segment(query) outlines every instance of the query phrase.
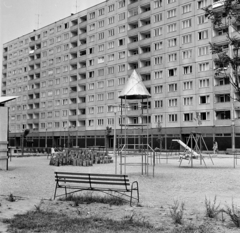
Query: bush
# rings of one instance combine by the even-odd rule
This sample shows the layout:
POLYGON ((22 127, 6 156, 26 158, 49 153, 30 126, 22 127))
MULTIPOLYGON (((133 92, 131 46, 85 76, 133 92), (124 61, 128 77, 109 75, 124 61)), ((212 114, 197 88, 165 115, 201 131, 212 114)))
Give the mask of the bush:
POLYGON ((218 215, 221 210, 219 210, 220 204, 220 202, 217 206, 216 201, 216 197, 215 195, 213 203, 205 197, 205 202, 206 212, 206 216, 210 218, 214 218, 218 215))
POLYGON ((236 227, 240 228, 240 210, 237 206, 236 207, 232 201, 232 205, 231 207, 227 206, 225 207, 227 208, 222 211, 227 214, 230 218, 232 222, 233 222, 236 227))
POLYGON ((173 220, 175 224, 182 224, 183 222, 184 204, 185 205, 182 201, 181 205, 177 200, 174 200, 174 204, 170 207, 170 215, 173 220))

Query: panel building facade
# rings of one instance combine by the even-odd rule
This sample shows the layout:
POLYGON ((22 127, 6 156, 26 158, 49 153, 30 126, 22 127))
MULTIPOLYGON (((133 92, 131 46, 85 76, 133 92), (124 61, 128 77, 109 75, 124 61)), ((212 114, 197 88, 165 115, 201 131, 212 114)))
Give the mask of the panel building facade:
MULTIPOLYGON (((224 29, 214 28, 209 20, 205 18, 202 8, 213 3, 217 10, 221 8, 222 1, 212 0, 201 0, 197 1, 189 0, 109 0, 77 13, 4 44, 3 49, 2 96, 15 95, 20 97, 9 104, 9 119, 10 139, 11 145, 20 145, 20 137, 23 131, 28 128, 31 132, 29 136, 32 140, 32 146, 63 146, 69 136, 73 138, 73 144, 83 147, 104 143, 106 126, 114 127, 114 115, 112 105, 121 103, 118 97, 126 81, 135 68, 152 96, 149 103, 151 117, 147 120, 151 126, 150 133, 153 146, 157 143, 155 139, 159 122, 162 127, 162 133, 165 137, 165 147, 169 147, 172 137, 186 137, 194 130, 203 133, 210 148, 214 138, 224 143, 223 148, 231 147, 231 136, 234 124, 234 133, 237 141, 239 121, 238 117, 240 113, 237 108, 238 103, 229 98, 231 87, 229 80, 214 73, 215 66, 213 61, 214 57, 210 52, 209 42, 221 43, 228 51, 228 44, 224 29)), ((129 103, 127 122, 133 124, 139 122, 139 116, 136 110, 136 102, 129 103)), ((119 115, 118 111, 117 116, 117 128, 119 131, 119 115)))

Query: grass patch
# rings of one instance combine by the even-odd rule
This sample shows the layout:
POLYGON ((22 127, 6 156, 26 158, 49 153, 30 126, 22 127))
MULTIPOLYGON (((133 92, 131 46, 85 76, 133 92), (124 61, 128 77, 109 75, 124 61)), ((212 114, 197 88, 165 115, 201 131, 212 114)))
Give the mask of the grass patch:
POLYGON ((215 203, 218 201, 216 201, 216 197, 215 195, 213 202, 212 202, 205 197, 205 203, 206 213, 206 217, 213 218, 214 218, 219 214, 221 210, 219 208, 220 206, 220 202, 219 204, 215 203))
POLYGON ((196 225, 191 222, 187 224, 173 229, 174 230, 170 233, 212 233, 214 232, 212 228, 213 227, 211 227, 204 223, 205 224, 200 225, 196 225))
POLYGON ((112 205, 116 205, 118 206, 126 204, 127 201, 118 196, 104 195, 93 195, 93 193, 92 192, 88 192, 80 195, 70 195, 66 197, 68 198, 61 198, 58 200, 65 201, 72 201, 74 202, 74 206, 78 206, 79 204, 83 204, 100 203, 112 205))
POLYGON ((230 207, 231 206, 226 206, 226 209, 223 209, 222 211, 227 214, 230 218, 232 222, 233 222, 236 227, 240 228, 240 208, 238 208, 232 201, 232 206, 230 207))
POLYGON ((182 201, 181 205, 177 200, 174 200, 174 202, 172 206, 170 208, 170 215, 173 220, 175 224, 182 224, 183 222, 184 206, 185 205, 182 201))
POLYGON ((129 232, 130 233, 154 233, 159 231, 150 225, 145 222, 138 221, 134 220, 126 220, 116 221, 109 219, 105 219, 93 217, 89 218, 71 218, 66 215, 52 212, 36 211, 30 211, 25 214, 20 215, 16 215, 14 219, 6 219, 2 222, 9 224, 9 228, 10 232, 26 233, 35 232, 45 232, 43 233, 51 232, 55 232, 62 233, 66 232, 71 233, 76 233, 80 232, 93 233, 101 232, 108 233, 112 232, 125 233, 129 232))

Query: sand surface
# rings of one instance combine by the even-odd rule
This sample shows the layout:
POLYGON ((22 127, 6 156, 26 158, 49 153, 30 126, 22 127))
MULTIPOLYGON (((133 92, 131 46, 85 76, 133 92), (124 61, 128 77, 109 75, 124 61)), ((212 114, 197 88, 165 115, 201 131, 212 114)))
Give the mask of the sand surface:
MULTIPOLYGON (((233 159, 229 156, 213 158, 214 166, 211 162, 209 158, 204 158, 208 168, 200 164, 200 160, 194 160, 194 166, 192 169, 186 159, 179 168, 179 162, 177 158, 162 161, 155 166, 155 174, 153 178, 152 173, 152 166, 149 166, 149 176, 141 175, 141 167, 137 166, 130 166, 126 167, 126 171, 130 178, 130 181, 138 181, 140 192, 140 202, 143 207, 130 207, 126 205, 119 207, 97 204, 82 206, 81 210, 83 214, 95 214, 104 213, 104 216, 116 216, 116 219, 121 219, 134 213, 134 216, 141 215, 157 227, 162 226, 166 227, 166 231, 171 228, 171 220, 169 217, 169 208, 175 199, 185 203, 186 213, 186 219, 200 222, 199 217, 203 218, 205 209, 205 197, 212 200, 217 196, 217 201, 220 202, 222 207, 226 205, 231 205, 232 201, 240 207, 240 160, 238 165, 234 170, 233 165, 233 159)), ((55 187, 54 174, 54 170, 61 170, 98 173, 115 173, 115 164, 95 164, 91 167, 81 167, 65 166, 59 167, 49 166, 49 160, 45 157, 26 157, 24 158, 13 158, 9 165, 9 171, 4 171, 0 170, 0 222, 2 218, 11 218, 17 213, 22 213, 34 208, 43 198, 42 205, 43 209, 51 208, 54 209, 59 208, 63 211, 77 214, 77 210, 71 210, 71 204, 58 202, 49 201, 53 196, 55 187), (6 199, 11 192, 16 198, 16 202, 9 202, 6 199)), ((221 224, 214 222, 218 229, 216 232, 239 232, 235 229, 230 227, 227 231, 221 228, 221 224)), ((6 226, 0 223, 0 232, 6 232, 6 226)), ((136 161, 137 157, 129 157, 126 161, 131 162, 136 161)))

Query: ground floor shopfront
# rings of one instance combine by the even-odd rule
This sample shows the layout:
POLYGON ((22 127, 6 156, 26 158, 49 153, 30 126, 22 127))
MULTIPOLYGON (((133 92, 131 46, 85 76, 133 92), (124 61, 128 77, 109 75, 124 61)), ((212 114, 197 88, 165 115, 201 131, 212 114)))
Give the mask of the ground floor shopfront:
MULTIPOLYGON (((218 146, 219 150, 225 150, 228 148, 232 148, 232 127, 223 126, 219 127, 203 127, 167 128, 163 128, 159 134, 157 129, 149 129, 147 134, 147 130, 135 129, 127 130, 126 135, 124 129, 116 131, 117 139, 117 144, 125 144, 125 135, 127 139, 127 144, 132 145, 128 148, 132 148, 142 143, 146 144, 147 142, 153 149, 157 147, 164 149, 179 149, 179 145, 173 143, 171 139, 180 139, 186 143, 191 133, 199 133, 202 135, 208 150, 212 150, 214 140, 218 142, 218 146)), ((107 137, 105 130, 92 131, 63 131, 31 132, 24 141, 24 147, 63 147, 76 147, 85 148, 95 146, 106 146, 112 149, 113 145, 113 130, 107 137)), ((21 147, 22 143, 22 138, 20 133, 9 133, 9 146, 21 147)), ((235 127, 235 147, 240 149, 240 127, 235 127)))

